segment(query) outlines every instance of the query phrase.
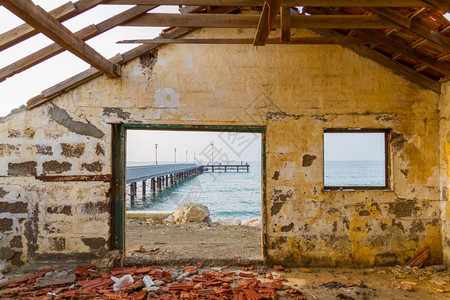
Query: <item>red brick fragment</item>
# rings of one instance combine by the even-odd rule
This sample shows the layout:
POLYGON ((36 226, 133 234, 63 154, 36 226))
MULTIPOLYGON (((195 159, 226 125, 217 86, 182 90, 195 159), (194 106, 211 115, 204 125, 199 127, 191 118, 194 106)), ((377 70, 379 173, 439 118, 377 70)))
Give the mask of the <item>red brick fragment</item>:
POLYGON ((242 277, 248 277, 253 278, 254 276, 254 274, 252 273, 246 273, 240 272, 238 275, 242 277))
POLYGON ((262 299, 261 295, 259 295, 256 291, 252 290, 245 290, 245 296, 248 297, 246 298, 250 300, 257 299, 262 299))
POLYGON ((284 267, 280 265, 273 265, 273 268, 278 271, 283 271, 284 269, 284 267))
POLYGON ((136 269, 135 274, 147 274, 151 271, 151 267, 142 267, 144 268, 140 268, 136 269))
POLYGON ((198 267, 196 268, 202 268, 203 266, 202 262, 197 262, 196 266, 198 267))

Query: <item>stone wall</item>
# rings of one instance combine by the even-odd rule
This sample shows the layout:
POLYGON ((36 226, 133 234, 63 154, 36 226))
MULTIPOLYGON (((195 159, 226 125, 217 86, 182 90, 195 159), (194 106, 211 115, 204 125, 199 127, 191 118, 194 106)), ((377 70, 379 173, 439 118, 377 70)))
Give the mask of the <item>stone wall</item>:
MULTIPOLYGON (((266 125, 266 205, 267 261, 296 265, 377 265, 402 263, 427 245, 432 249, 430 263, 442 262, 440 173, 438 94, 419 86, 376 63, 340 46, 268 46, 256 48, 248 45, 167 45, 124 66, 119 79, 100 77, 64 94, 50 102, 29 111, 21 109, 0 120, 0 227, 2 257, 18 262, 36 258, 47 258, 55 255, 86 258, 102 255, 108 251, 110 236, 110 186, 106 179, 111 175, 112 157, 111 153, 112 123, 149 124, 222 125, 266 125), (323 128, 348 128, 392 128, 391 155, 391 190, 323 191, 323 128), (55 182, 59 176, 82 176, 92 181, 55 182)), ((214 37, 215 30, 201 30, 190 34, 194 37, 214 37)), ((252 31, 229 30, 228 36, 252 36, 252 31)), ((311 32, 298 30, 297 35, 312 36, 311 32)))

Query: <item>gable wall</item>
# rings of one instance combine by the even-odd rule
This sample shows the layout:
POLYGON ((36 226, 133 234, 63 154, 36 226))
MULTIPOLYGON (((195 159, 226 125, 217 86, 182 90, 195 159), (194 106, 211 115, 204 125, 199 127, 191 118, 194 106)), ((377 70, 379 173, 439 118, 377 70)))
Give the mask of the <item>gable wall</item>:
MULTIPOLYGON (((266 125, 267 239, 268 260, 280 263, 302 265, 369 265, 403 263, 426 245, 431 247, 431 264, 442 261, 441 229, 440 172, 438 95, 411 82, 376 63, 339 46, 268 46, 256 48, 245 45, 166 45, 150 56, 134 60, 125 66, 120 79, 97 78, 31 111, 22 110, 0 121, 0 228, 0 247, 15 263, 33 258, 46 258, 66 255, 81 258, 106 255, 110 238, 110 202, 109 184, 101 181, 81 182, 45 182, 35 179, 35 175, 111 175, 111 123, 246 125, 266 125), (323 191, 323 128, 392 128, 392 191, 323 191)), ((194 32, 191 37, 212 37, 217 33, 211 29, 194 32)), ((229 30, 238 36, 243 31, 229 30)), ((313 35, 305 30, 302 35, 313 35)))

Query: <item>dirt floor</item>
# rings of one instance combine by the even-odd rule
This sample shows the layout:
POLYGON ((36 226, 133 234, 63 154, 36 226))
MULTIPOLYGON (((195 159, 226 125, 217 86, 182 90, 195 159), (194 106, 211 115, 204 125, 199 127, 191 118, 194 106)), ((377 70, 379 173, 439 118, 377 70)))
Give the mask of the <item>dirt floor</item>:
POLYGON ((128 220, 126 231, 128 245, 124 268, 106 269, 99 270, 94 265, 75 266, 63 261, 48 262, 37 265, 29 264, 24 267, 11 270, 5 274, 8 278, 8 282, 0 286, 0 298, 21 299, 146 299, 154 298, 165 299, 275 299, 322 300, 346 299, 350 300, 379 299, 415 299, 419 300, 450 299, 450 271, 443 266, 428 266, 424 268, 409 268, 402 266, 367 268, 288 268, 281 266, 263 265, 261 261, 260 246, 260 229, 241 226, 228 226, 195 224, 183 225, 159 225, 153 222, 128 220), (130 275, 135 282, 114 293, 112 276, 122 278, 130 275), (36 286, 48 281, 59 280, 69 278, 70 282, 43 287, 36 286), (146 274, 155 282, 147 291, 144 288, 146 274))
POLYGON ((156 264, 163 265, 178 265, 183 264, 187 265, 194 264, 199 261, 206 265, 212 265, 239 264, 244 265, 261 263, 262 254, 261 245, 261 229, 244 226, 229 226, 215 225, 209 226, 205 223, 190 223, 182 225, 165 225, 151 221, 132 219, 127 219, 126 224, 126 265, 156 264))
POLYGON ((266 280, 263 275, 272 274, 274 278, 284 277, 288 280, 285 284, 302 291, 305 299, 450 299, 450 273, 441 266, 436 266, 420 269, 401 266, 364 269, 344 268, 298 268, 281 271, 274 270, 271 266, 264 266, 261 262, 261 229, 242 226, 230 226, 214 225, 210 227, 205 224, 194 223, 182 225, 163 225, 157 222, 132 219, 128 219, 126 227, 127 253, 125 264, 129 266, 136 265, 194 265, 198 262, 217 268, 221 268, 228 265, 233 266, 245 266, 254 265, 252 272, 262 280, 266 280))
MULTIPOLYGON (((225 266, 207 267, 197 264, 193 266, 168 266, 134 267, 99 270, 92 266, 79 267, 75 269, 67 270, 70 276, 76 275, 76 280, 68 283, 39 288, 37 276, 46 279, 50 270, 46 270, 35 275, 14 270, 8 273, 10 285, 0 285, 0 298, 21 299, 147 299, 153 298, 168 299, 282 299, 317 300, 345 299, 349 300, 378 299, 415 299, 419 300, 450 299, 450 294, 449 273, 440 266, 408 269, 403 266, 366 269, 334 268, 297 268, 280 270, 281 266, 265 266, 259 265, 247 267, 225 266), (119 278, 130 275, 134 278, 134 283, 125 287, 114 293, 112 276, 119 278), (144 290, 143 276, 149 274, 154 283, 150 291, 144 290), (26 276, 28 278, 12 282, 26 276)), ((60 274, 62 261, 58 269, 54 263, 52 269, 58 270, 51 275, 60 274)))

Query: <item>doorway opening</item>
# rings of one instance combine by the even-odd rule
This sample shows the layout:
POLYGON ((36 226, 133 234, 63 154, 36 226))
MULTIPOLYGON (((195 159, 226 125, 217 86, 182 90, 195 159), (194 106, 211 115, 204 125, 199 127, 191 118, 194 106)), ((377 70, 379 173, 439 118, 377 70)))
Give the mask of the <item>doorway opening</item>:
POLYGON ((122 166, 124 175, 122 179, 122 204, 123 220, 121 234, 126 264, 193 264, 197 262, 213 264, 248 264, 261 262, 265 247, 263 241, 265 220, 264 143, 264 127, 225 127, 142 125, 123 125, 122 166))

